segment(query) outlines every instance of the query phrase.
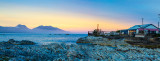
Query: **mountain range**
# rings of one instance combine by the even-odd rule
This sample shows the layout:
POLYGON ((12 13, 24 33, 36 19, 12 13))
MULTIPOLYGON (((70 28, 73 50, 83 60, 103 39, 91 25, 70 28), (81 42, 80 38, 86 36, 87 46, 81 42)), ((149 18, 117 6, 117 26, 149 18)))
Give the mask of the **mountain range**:
POLYGON ((19 24, 20 25, 18 25, 15 27, 6 27, 0 26, 0 33, 51 33, 58 34, 71 33, 67 31, 65 31, 56 27, 48 26, 44 26, 42 25, 32 29, 29 29, 27 26, 19 24))

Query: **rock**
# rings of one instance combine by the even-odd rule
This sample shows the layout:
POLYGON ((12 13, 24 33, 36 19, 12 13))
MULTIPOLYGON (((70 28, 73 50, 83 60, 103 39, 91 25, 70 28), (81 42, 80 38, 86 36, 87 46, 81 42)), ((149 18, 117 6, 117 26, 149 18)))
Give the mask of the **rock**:
POLYGON ((26 61, 20 58, 12 58, 8 61, 26 61))
POLYGON ((9 39, 8 43, 15 45, 34 45, 37 44, 33 42, 28 40, 16 41, 13 39, 9 39))
POLYGON ((0 57, 0 61, 3 61, 2 57, 1 59, 0 57))
POLYGON ((21 45, 21 42, 19 41, 15 41, 10 44, 18 45, 21 45))
POLYGON ((52 43, 46 46, 50 46, 52 48, 57 50, 58 49, 63 47, 59 44, 57 43, 52 43))
POLYGON ((60 44, 63 49, 67 49, 66 45, 67 44, 63 42, 63 43, 60 44))
POLYGON ((13 44, 3 41, 4 42, 0 42, 0 45, 5 46, 12 46, 13 44))
POLYGON ((75 42, 78 43, 94 43, 96 41, 102 41, 103 38, 101 37, 87 36, 89 37, 80 38, 75 42))
POLYGON ((21 45, 33 45, 37 44, 33 42, 28 40, 24 40, 20 41, 21 43, 21 45))
POLYGON ((10 39, 9 38, 8 43, 12 43, 16 41, 14 39, 10 39))
POLYGON ((86 39, 84 38, 80 38, 75 42, 78 43, 88 43, 90 42, 86 39))
POLYGON ((118 45, 128 45, 128 43, 127 43, 122 39, 114 39, 110 40, 106 38, 101 37, 87 36, 88 37, 79 38, 76 43, 87 43, 95 45, 103 45, 115 47, 118 45))

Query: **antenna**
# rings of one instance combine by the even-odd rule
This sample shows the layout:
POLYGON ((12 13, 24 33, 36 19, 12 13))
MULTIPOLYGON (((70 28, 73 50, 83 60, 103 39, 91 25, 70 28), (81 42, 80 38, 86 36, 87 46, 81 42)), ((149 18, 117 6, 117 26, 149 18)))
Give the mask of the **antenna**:
POLYGON ((142 24, 143 26, 143 22, 144 18, 142 18, 142 24))
MULTIPOLYGON (((158 17, 160 21, 160 14, 158 14, 158 17)), ((158 29, 159 27, 159 20, 158 22, 158 29)))
POLYGON ((159 20, 158 22, 158 29, 159 27, 159 20))
MULTIPOLYGON (((142 18, 142 24, 143 26, 143 22, 144 18, 142 18)), ((143 32, 144 35, 144 28, 142 26, 143 32)))

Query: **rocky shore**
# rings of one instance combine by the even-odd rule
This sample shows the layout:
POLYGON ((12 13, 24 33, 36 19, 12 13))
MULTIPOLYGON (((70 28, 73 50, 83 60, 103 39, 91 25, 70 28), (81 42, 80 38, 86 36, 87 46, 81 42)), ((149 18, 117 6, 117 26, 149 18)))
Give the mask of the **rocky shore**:
POLYGON ((113 39, 100 37, 88 36, 87 37, 81 38, 78 39, 76 43, 89 43, 95 45, 104 45, 108 46, 115 47, 118 45, 124 45, 122 46, 126 45, 130 45, 129 44, 125 42, 123 38, 121 39, 113 39))
MULTIPOLYGON (((114 47, 107 46, 101 45, 95 45, 87 44, 83 45, 75 44, 68 45, 64 43, 54 43, 47 45, 40 45, 28 44, 30 45, 24 44, 10 44, 12 45, 6 44, 10 42, 4 42, 0 43, 0 60, 18 61, 29 61, 27 60, 34 61, 69 61, 94 61, 98 60, 111 61, 130 61, 137 60, 148 61, 152 60, 159 61, 160 59, 160 49, 153 49, 141 48, 134 46, 128 45, 130 44, 124 45, 122 45, 120 44, 124 42, 121 40, 114 41, 116 42, 110 42, 107 44, 112 43, 114 47), (117 44, 114 44, 115 43, 117 44)), ((98 39, 100 40, 104 40, 102 38, 98 38, 98 39)), ((87 37, 90 38, 95 38, 93 37, 87 37)), ((97 39, 97 37, 94 39, 95 40, 97 39)), ((87 41, 91 41, 90 39, 87 41)), ((103 41, 99 41, 101 42, 103 41)))

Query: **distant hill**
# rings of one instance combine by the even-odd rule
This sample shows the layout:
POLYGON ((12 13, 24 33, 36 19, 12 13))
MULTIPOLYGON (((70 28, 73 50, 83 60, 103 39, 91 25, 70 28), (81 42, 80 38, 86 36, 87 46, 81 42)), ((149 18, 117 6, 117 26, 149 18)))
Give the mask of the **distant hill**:
POLYGON ((31 32, 29 31, 31 30, 24 25, 19 25, 21 24, 17 25, 16 27, 6 27, 0 26, 0 33, 22 33, 31 32))
POLYGON ((0 26, 0 33, 52 33, 57 34, 70 33, 68 32, 63 30, 55 27, 49 26, 39 26, 33 29, 29 29, 27 26, 19 24, 20 25, 18 25, 15 27, 6 27, 0 26))
POLYGON ((50 26, 39 26, 31 30, 34 32, 37 33, 43 32, 41 33, 68 33, 68 32, 58 28, 50 26))

